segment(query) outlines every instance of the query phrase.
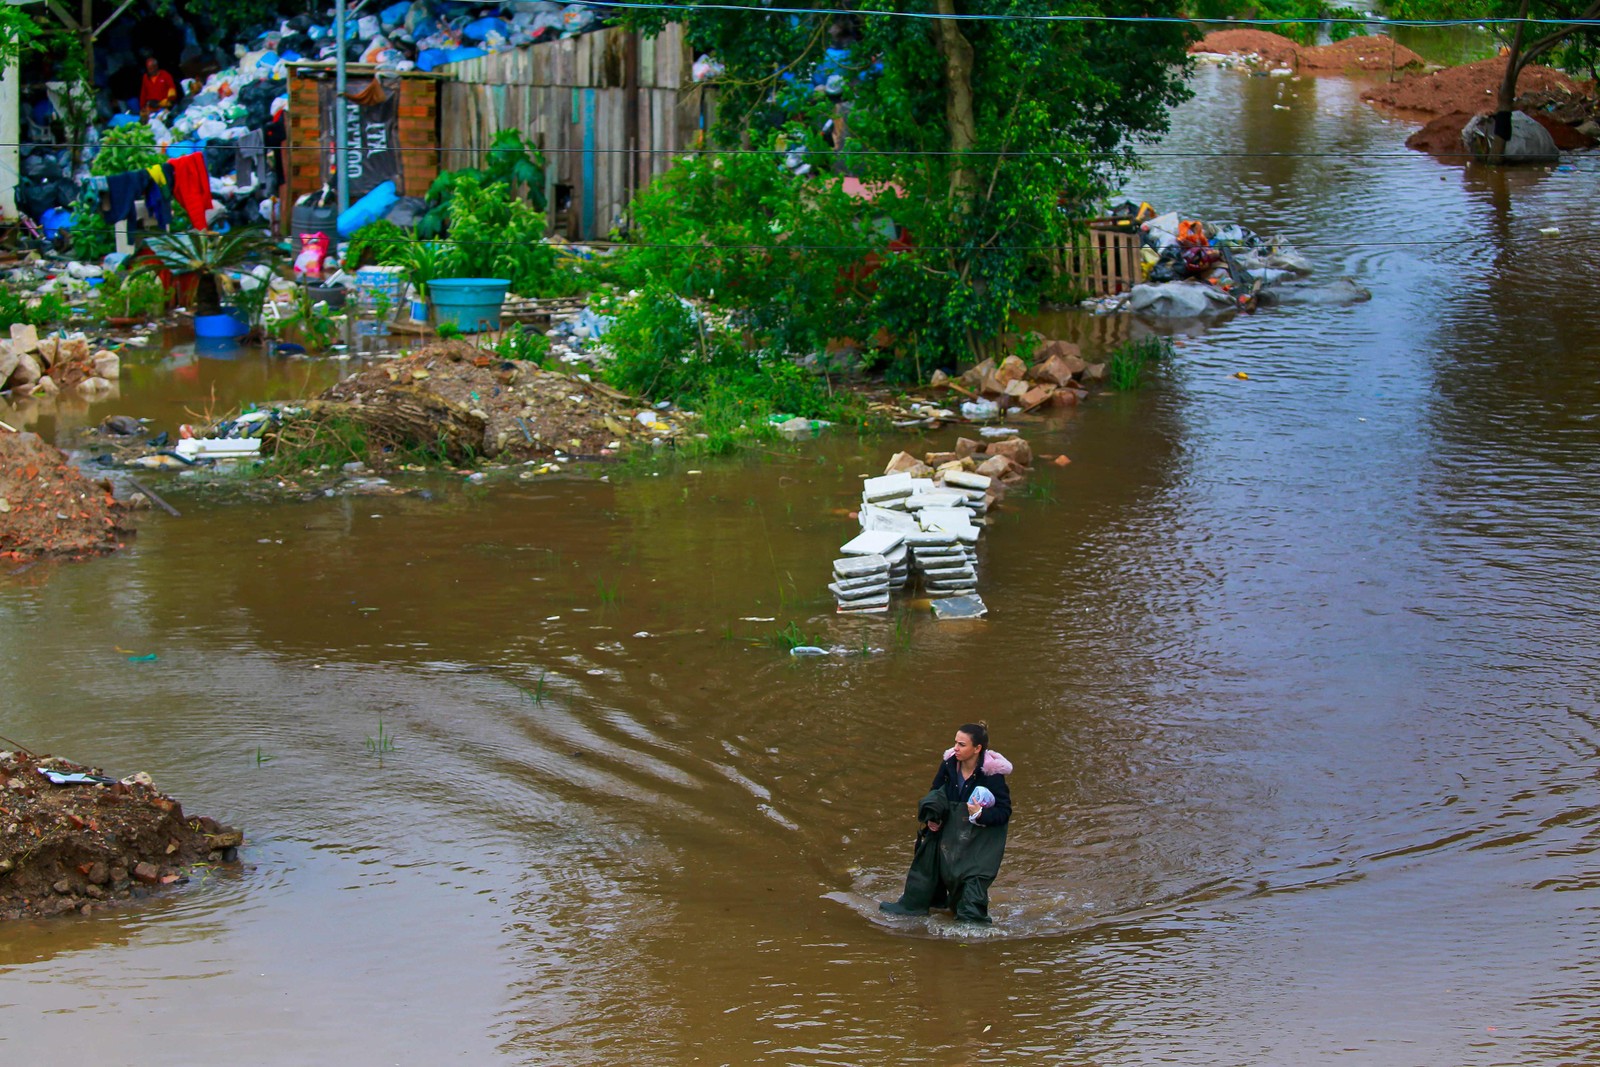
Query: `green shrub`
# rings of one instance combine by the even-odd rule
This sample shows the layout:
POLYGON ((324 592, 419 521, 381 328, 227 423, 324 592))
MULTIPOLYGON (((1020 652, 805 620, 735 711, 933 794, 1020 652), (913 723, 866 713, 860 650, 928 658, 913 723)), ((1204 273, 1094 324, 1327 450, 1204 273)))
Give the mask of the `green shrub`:
POLYGON ((8 331, 13 324, 30 324, 42 329, 64 323, 71 317, 72 309, 63 298, 53 294, 34 295, 21 293, 6 286, 0 286, 0 330, 8 331))
POLYGON ((98 289, 98 308, 104 317, 149 319, 159 317, 166 312, 168 295, 158 276, 151 274, 130 274, 123 272, 114 272, 107 275, 98 289))
POLYGON ((503 359, 533 363, 542 366, 549 366, 550 343, 549 338, 537 330, 525 328, 519 325, 512 327, 505 332, 495 346, 496 353, 503 359))
POLYGON ((653 278, 662 279, 674 292, 740 311, 741 323, 780 350, 797 354, 820 351, 832 339, 845 336, 863 338, 872 332, 869 311, 871 287, 864 278, 871 249, 886 247, 887 239, 871 224, 876 209, 844 193, 836 180, 796 178, 768 154, 689 158, 676 165, 634 201, 631 242, 613 267, 621 284, 637 288, 653 278))
POLYGON ((345 269, 352 271, 366 265, 394 265, 400 262, 396 257, 411 241, 410 235, 403 228, 385 220, 378 220, 363 227, 352 235, 345 256, 345 269))
POLYGON ((711 452, 728 451, 743 438, 771 434, 770 416, 778 414, 837 419, 849 411, 851 400, 830 395, 816 376, 771 349, 747 349, 740 331, 708 324, 706 314, 683 302, 663 280, 651 279, 635 296, 613 301, 606 309, 614 318, 603 339, 611 357, 602 370, 606 379, 620 389, 652 399, 669 399, 701 416, 700 431, 709 435, 704 447, 711 452))
POLYGON ((72 239, 71 254, 78 259, 88 261, 98 261, 115 250, 115 237, 112 225, 106 221, 100 209, 97 194, 87 190, 73 205, 71 231, 72 239))
POLYGON ((134 170, 142 170, 164 161, 165 155, 156 143, 154 135, 148 126, 141 123, 131 123, 105 131, 102 137, 100 150, 90 164, 91 175, 107 176, 134 170))
POLYGON ((455 246, 458 276, 509 278, 512 292, 527 296, 539 296, 553 283, 555 272, 555 251, 545 241, 545 217, 526 202, 513 196, 505 183, 484 184, 475 174, 467 173, 456 180, 448 207, 449 223, 448 240, 455 246))

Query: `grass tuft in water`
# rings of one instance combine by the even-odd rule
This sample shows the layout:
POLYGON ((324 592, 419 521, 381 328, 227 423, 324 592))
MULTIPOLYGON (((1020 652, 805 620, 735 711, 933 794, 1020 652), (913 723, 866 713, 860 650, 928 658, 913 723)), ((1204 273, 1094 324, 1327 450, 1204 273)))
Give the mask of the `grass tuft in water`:
POLYGON ((546 679, 549 671, 542 671, 534 685, 530 687, 514 684, 523 694, 525 699, 531 703, 538 705, 542 705, 548 692, 546 679))
POLYGON ((1118 391, 1135 391, 1143 385, 1145 372, 1151 366, 1170 356, 1174 350, 1171 341, 1165 338, 1149 337, 1126 342, 1115 349, 1109 357, 1107 370, 1109 386, 1118 391))
POLYGON ((369 735, 365 742, 365 747, 368 754, 380 757, 385 754, 396 750, 395 734, 386 732, 382 717, 378 717, 378 731, 376 736, 369 735))
POLYGON ((912 638, 912 624, 909 614, 904 608, 896 613, 893 635, 895 649, 903 652, 910 650, 912 638))
POLYGON ((1047 504, 1055 503, 1057 497, 1056 488, 1054 483, 1046 477, 1036 477, 1026 483, 1017 491, 1017 495, 1027 499, 1047 504))
POLYGON ((608 582, 603 578, 596 578, 596 585, 597 595, 601 605, 610 606, 621 602, 622 597, 618 585, 614 582, 608 582))
POLYGON ((797 622, 791 620, 786 627, 773 632, 767 639, 767 643, 773 647, 791 650, 798 647, 816 644, 814 640, 804 633, 800 628, 797 622))

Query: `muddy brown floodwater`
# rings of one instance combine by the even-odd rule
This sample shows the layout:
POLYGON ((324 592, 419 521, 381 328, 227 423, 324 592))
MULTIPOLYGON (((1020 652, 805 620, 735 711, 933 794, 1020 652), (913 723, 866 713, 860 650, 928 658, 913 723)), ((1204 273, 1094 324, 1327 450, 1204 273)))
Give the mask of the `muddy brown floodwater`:
MULTIPOLYGON (((182 520, 152 514, 127 552, 0 583, 1 732, 123 774, 144 769, 188 806, 247 829, 244 873, 206 877, 147 908, 0 930, 0 1050, 6 1057, 158 1055, 162 1062, 632 1064, 1539 1064, 1600 1062, 1600 714, 1594 632, 1600 528, 1596 158, 1575 157, 1570 171, 1464 172, 1401 147, 1413 125, 1382 120, 1343 78, 1290 82, 1205 70, 1137 194, 1155 203, 1280 233, 1375 296, 1354 308, 1284 307, 1194 333, 1149 390, 1100 398, 1032 435, 1037 451, 1070 453, 1000 511, 981 551, 986 624, 835 618, 824 582, 862 474, 908 440, 844 440, 652 476, 554 481, 395 498, 231 507, 185 496, 182 520), (1017 813, 988 931, 881 923, 871 901, 895 895, 911 845, 914 806, 957 722, 985 716, 1010 760, 1017 813), (799 661, 752 641, 793 622, 825 644, 883 651, 799 661)), ((97 414, 173 395, 153 380, 97 414)), ((236 393, 271 387, 270 372, 240 368, 236 393)))

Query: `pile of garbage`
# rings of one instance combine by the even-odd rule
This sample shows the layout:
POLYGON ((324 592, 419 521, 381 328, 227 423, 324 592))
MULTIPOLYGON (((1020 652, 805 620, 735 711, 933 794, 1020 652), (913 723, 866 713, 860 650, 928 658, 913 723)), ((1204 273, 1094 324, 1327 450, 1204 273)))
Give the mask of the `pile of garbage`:
POLYGON ((64 390, 74 390, 87 399, 102 399, 115 392, 115 383, 120 374, 120 357, 115 353, 104 349, 94 350, 85 334, 39 336, 37 328, 27 324, 12 324, 10 339, 0 339, 0 391, 9 390, 13 399, 37 395, 51 397, 64 390))
MULTIPOLYGON (((240 162, 283 144, 290 63, 334 61, 339 51, 331 9, 282 20, 229 47, 200 43, 192 27, 185 25, 184 70, 194 70, 197 76, 181 78, 179 98, 174 106, 143 118, 137 100, 69 101, 70 89, 58 82, 24 113, 25 125, 17 201, 35 219, 55 211, 64 223, 78 197, 106 130, 147 120, 157 144, 171 159, 203 152, 214 195, 235 210, 235 222, 272 217, 281 168, 240 162), (86 131, 81 147, 58 143, 56 119, 85 106, 106 118, 86 131)), ((463 5, 427 0, 399 0, 377 11, 350 18, 344 50, 347 61, 375 65, 382 71, 432 70, 449 63, 598 30, 610 14, 604 5, 555 3, 550 0, 509 0, 499 5, 463 5)), ((113 70, 137 63, 132 53, 101 55, 101 65, 113 70)))
POLYGON ((236 865, 243 833, 206 817, 188 818, 178 801, 156 790, 149 775, 141 772, 119 779, 73 761, 16 750, 0 751, 0 920, 91 912, 189 880, 185 870, 201 863, 236 865))
POLYGON ((516 461, 550 457, 609 457, 634 440, 660 445, 690 432, 693 416, 666 403, 653 407, 593 379, 588 373, 567 374, 504 358, 463 341, 442 341, 363 369, 331 387, 278 430, 267 434, 265 452, 295 447, 314 439, 319 427, 340 420, 361 425, 374 452, 366 461, 378 469, 409 453, 426 452, 460 465, 480 458, 516 461))
POLYGON ((952 451, 929 453, 921 460, 902 451, 890 459, 882 476, 864 479, 858 520, 862 531, 840 547, 841 556, 833 561, 831 589, 840 614, 887 613, 893 592, 916 589, 929 598, 937 618, 978 618, 988 611, 978 592, 977 546, 989 512, 1003 498, 1008 487, 1025 479, 1034 456, 1028 443, 1010 427, 984 427, 982 440, 959 438, 952 451))
MULTIPOLYGON (((1158 215, 1149 204, 1134 205, 1130 202, 1119 207, 1114 222, 1126 231, 1139 233, 1142 274, 1145 279, 1124 293, 1084 301, 1083 307, 1098 314, 1129 311, 1157 318, 1199 318, 1237 311, 1251 312, 1283 301, 1279 286, 1306 278, 1313 272, 1313 264, 1280 239, 1263 237, 1240 225, 1185 218, 1175 211, 1158 215)), ((1338 290, 1338 300, 1310 299, 1315 303, 1354 302, 1371 296, 1351 282, 1338 290)))

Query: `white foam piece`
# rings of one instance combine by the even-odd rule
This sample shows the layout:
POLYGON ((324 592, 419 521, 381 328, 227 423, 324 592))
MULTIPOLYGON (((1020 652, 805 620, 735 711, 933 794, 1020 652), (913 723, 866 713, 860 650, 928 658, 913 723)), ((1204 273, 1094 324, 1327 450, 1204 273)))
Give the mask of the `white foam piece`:
POLYGON ((941 531, 957 535, 957 539, 966 540, 970 533, 971 539, 976 540, 977 528, 973 526, 971 513, 966 508, 923 508, 919 516, 919 521, 925 531, 941 531))
POLYGON ((841 554, 847 556, 856 556, 879 555, 889 558, 891 552, 898 549, 904 554, 903 534, 887 531, 865 530, 840 547, 841 554))
POLYGON ((921 492, 911 496, 905 502, 908 510, 914 511, 934 508, 958 506, 965 503, 967 499, 965 492, 958 490, 934 490, 921 492))
POLYGON ((885 495, 907 494, 916 488, 916 481, 908 472, 898 472, 865 479, 862 486, 863 497, 885 495))
POLYGON ((952 470, 944 473, 942 480, 946 486, 968 490, 984 491, 990 487, 992 480, 989 476, 963 470, 952 470))
POLYGON ((904 534, 917 532, 921 529, 915 518, 903 511, 867 504, 860 509, 859 520, 863 530, 898 532, 904 534))

